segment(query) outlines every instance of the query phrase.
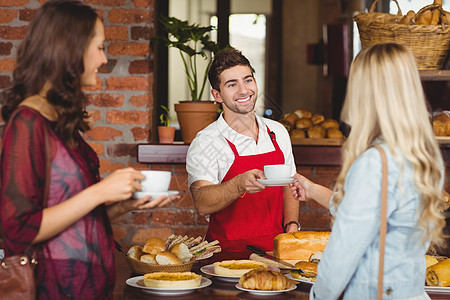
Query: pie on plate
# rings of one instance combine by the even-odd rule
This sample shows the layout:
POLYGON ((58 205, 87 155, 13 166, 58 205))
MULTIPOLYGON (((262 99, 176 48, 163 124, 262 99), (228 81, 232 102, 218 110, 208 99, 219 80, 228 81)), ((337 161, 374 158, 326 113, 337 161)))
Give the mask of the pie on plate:
POLYGON ((217 262, 213 263, 214 269, 215 274, 226 276, 239 276, 239 277, 248 272, 259 267, 267 268, 267 264, 258 261, 248 260, 227 260, 225 261, 217 262))
POLYGON ((144 283, 145 287, 158 288, 181 289, 197 287, 201 284, 202 276, 191 272, 179 272, 175 273, 163 272, 158 272, 154 273, 149 273, 144 275, 144 283))

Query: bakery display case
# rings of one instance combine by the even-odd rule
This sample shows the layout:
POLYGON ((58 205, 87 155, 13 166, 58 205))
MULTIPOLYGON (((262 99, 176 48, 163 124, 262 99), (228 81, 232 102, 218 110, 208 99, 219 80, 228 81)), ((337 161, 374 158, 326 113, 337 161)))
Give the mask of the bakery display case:
MULTIPOLYGON (((450 148, 450 102, 448 98, 450 79, 450 70, 446 69, 447 70, 427 70, 419 71, 430 106, 430 108, 433 112, 433 129, 436 135, 436 137, 441 146, 441 147, 450 148)), ((447 68, 450 67, 450 63, 447 61, 447 68)))

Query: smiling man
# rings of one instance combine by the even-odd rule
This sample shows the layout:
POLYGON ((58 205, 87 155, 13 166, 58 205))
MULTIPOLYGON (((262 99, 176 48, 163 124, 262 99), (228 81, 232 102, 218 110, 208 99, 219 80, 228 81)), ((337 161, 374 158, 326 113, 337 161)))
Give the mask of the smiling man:
POLYGON ((241 52, 235 49, 226 49, 216 54, 208 75, 212 87, 211 94, 217 102, 222 103, 223 111, 218 120, 199 132, 189 147, 186 165, 189 183, 195 206, 200 215, 209 216, 209 225, 206 240, 219 240, 222 248, 229 251, 244 251, 247 244, 257 245, 269 252, 273 247, 273 238, 284 231, 289 232, 298 230, 299 203, 293 199, 288 187, 279 186, 267 187, 256 179, 265 177, 263 171, 264 165, 275 164, 287 164, 291 166, 291 175, 295 174, 296 170, 289 135, 284 126, 275 121, 257 116, 254 111, 258 90, 250 62, 241 52))

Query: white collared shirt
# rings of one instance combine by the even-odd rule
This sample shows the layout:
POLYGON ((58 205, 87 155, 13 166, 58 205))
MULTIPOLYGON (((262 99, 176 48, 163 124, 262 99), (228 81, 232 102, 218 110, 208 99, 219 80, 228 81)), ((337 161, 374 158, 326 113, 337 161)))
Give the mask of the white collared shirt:
POLYGON ((292 148, 289 134, 283 125, 278 122, 268 119, 260 117, 255 114, 259 129, 258 143, 252 138, 238 133, 228 125, 221 114, 217 120, 198 133, 189 148, 186 159, 186 167, 188 174, 188 183, 189 187, 193 182, 200 180, 205 180, 217 184, 221 183, 235 159, 234 155, 226 140, 227 139, 235 145, 240 156, 245 156, 261 154, 276 150, 275 149, 267 131, 266 124, 275 134, 276 140, 280 148, 284 155, 285 163, 292 166, 291 176, 295 175, 296 167, 292 152, 292 148))

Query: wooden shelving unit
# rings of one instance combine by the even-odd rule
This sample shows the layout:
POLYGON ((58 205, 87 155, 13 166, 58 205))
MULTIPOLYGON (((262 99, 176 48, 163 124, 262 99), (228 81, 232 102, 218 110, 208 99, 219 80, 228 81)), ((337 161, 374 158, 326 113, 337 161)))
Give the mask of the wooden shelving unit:
POLYGON ((422 70, 424 71, 419 71, 420 76, 422 80, 429 81, 445 81, 450 80, 450 70, 422 70))

